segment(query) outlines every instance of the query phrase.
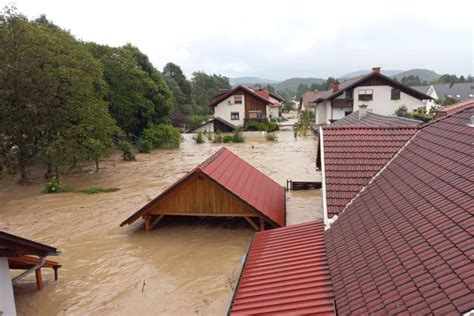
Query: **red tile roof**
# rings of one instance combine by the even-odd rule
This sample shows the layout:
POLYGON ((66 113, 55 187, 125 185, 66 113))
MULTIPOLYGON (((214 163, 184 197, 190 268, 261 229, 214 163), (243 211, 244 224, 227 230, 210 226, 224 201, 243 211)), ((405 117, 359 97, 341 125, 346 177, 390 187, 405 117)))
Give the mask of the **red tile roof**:
POLYGON ((437 117, 441 117, 453 114, 465 109, 473 106, 474 104, 474 99, 471 99, 460 102, 451 105, 440 107, 440 108, 436 110, 437 114, 437 117))
POLYGON ((239 85, 225 92, 222 92, 216 95, 211 101, 209 106, 216 106, 221 102, 228 98, 228 97, 233 95, 240 90, 250 94, 259 99, 262 101, 266 102, 268 104, 272 104, 273 102, 269 100, 269 98, 262 95, 250 88, 242 85, 239 85))
POLYGON ((326 193, 327 213, 329 218, 342 212, 344 208, 372 178, 400 149, 413 135, 417 130, 416 126, 339 126, 323 128, 322 147, 324 151, 325 187, 326 193))
POLYGON ((459 314, 474 309, 474 238, 474 184, 473 160, 474 127, 468 127, 469 118, 474 114, 474 106, 423 127, 388 165, 374 179, 346 209, 325 233, 325 238, 338 315, 379 314, 436 314, 440 315, 459 314))
POLYGON ((311 102, 315 100, 320 96, 321 96, 326 92, 324 91, 309 91, 307 92, 306 92, 301 96, 299 105, 298 109, 301 110, 303 106, 305 109, 310 108, 314 108, 315 106, 315 104, 309 102, 311 102))
POLYGON ((322 221, 316 221, 257 233, 252 241, 230 309, 228 314, 235 315, 269 314, 288 315, 304 314, 311 315, 335 315, 334 304, 334 296, 331 284, 324 241, 324 225, 322 221))
POLYGON ((191 176, 197 173, 201 173, 250 207, 265 218, 270 224, 276 227, 285 226, 286 222, 286 203, 285 192, 283 187, 239 157, 226 148, 222 148, 213 155, 186 175, 172 185, 162 193, 122 223, 121 225, 130 224, 151 210, 158 200, 175 187, 183 183, 191 176))

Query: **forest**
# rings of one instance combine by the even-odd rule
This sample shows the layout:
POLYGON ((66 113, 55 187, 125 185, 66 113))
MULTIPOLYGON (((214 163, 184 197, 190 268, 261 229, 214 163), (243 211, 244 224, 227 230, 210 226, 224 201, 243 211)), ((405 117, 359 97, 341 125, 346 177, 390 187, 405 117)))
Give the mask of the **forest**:
POLYGON ((6 6, 0 14, 0 174, 19 174, 21 183, 28 183, 28 169, 34 164, 43 163, 48 174, 59 176, 60 166, 72 167, 93 161, 99 171, 99 162, 117 147, 124 152, 124 159, 134 160, 130 144, 135 143, 145 152, 153 148, 165 147, 170 148, 179 147, 181 130, 200 123, 210 114, 209 101, 221 89, 230 89, 229 79, 224 76, 197 71, 189 81, 177 64, 169 63, 161 70, 156 69, 145 54, 132 44, 116 47, 81 41, 43 16, 31 21, 12 6, 6 6))

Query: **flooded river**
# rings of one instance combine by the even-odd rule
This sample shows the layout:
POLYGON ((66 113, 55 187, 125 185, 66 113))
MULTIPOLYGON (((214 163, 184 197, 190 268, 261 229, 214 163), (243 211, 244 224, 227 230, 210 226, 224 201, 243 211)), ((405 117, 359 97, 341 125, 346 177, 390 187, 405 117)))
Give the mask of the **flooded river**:
MULTIPOLYGON (((244 220, 205 219, 182 217, 166 217, 152 232, 145 232, 140 221, 130 226, 119 228, 121 222, 172 183, 220 148, 222 144, 195 144, 187 137, 180 150, 157 150, 149 154, 137 154, 137 162, 123 162, 117 154, 102 163, 102 170, 96 174, 92 170, 63 177, 63 182, 79 190, 94 185, 120 188, 118 192, 89 195, 81 193, 41 194, 42 184, 40 172, 34 173, 36 184, 25 186, 5 184, 0 188, 0 229, 57 247, 63 252, 59 258, 51 258, 60 262, 63 266, 59 271, 59 281, 55 282, 50 271, 44 270, 44 289, 36 292, 34 276, 30 276, 14 286, 17 308, 19 315, 88 315, 92 314, 111 315, 225 315, 240 271, 242 257, 254 232, 244 220)), ((282 185, 286 185, 286 180, 320 180, 320 173, 315 171, 316 137, 310 136, 294 140, 292 131, 280 131, 278 142, 273 143, 260 139, 248 138, 245 143, 225 145, 234 152, 282 185)), ((287 196, 287 223, 292 224, 322 218, 320 190, 289 192, 287 196)))

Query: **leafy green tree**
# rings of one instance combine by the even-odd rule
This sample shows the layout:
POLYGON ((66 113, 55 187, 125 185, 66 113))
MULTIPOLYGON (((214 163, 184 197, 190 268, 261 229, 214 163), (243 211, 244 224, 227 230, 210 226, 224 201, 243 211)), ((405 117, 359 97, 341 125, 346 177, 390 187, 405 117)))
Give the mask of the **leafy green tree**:
POLYGON ((117 122, 118 126, 128 134, 140 135, 145 128, 150 124, 167 122, 169 113, 172 107, 171 93, 166 83, 159 72, 153 67, 146 56, 142 54, 139 50, 130 45, 119 48, 115 48, 103 45, 99 45, 94 43, 87 43, 86 46, 92 54, 102 62, 104 69, 104 77, 106 84, 104 88, 105 98, 109 103, 109 109, 112 116, 117 122))
POLYGON ((80 162, 98 160, 111 149, 111 137, 117 130, 98 87, 103 85, 101 64, 69 33, 52 24, 43 16, 34 21, 30 21, 11 7, 6 7, 0 15, 0 92, 0 139, 2 160, 12 173, 19 172, 23 182, 27 177, 27 169, 36 159, 40 158, 56 168, 72 160, 80 162))
POLYGON ((187 79, 183 72, 179 66, 171 62, 166 64, 163 70, 163 74, 166 78, 170 79, 176 83, 179 89, 180 95, 175 97, 176 101, 179 105, 193 104, 192 92, 192 88, 191 83, 187 79))
POLYGON ((195 114, 210 114, 211 110, 209 104, 212 98, 222 89, 230 89, 231 87, 228 78, 223 76, 214 74, 210 75, 200 71, 201 72, 194 72, 192 80, 191 79, 193 97, 196 102, 197 107, 199 111, 198 113, 192 113, 195 114))
POLYGON ((310 87, 308 85, 304 84, 300 84, 298 87, 296 94, 296 99, 299 100, 302 96, 305 93, 309 91, 310 91, 310 87))

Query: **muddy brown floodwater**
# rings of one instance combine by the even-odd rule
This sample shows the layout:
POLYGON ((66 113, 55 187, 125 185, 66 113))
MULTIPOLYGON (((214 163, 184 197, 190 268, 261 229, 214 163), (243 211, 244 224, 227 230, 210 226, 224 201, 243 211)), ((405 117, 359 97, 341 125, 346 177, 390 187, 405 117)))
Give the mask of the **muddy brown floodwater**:
MULTIPOLYGON (((96 174, 91 170, 66 176, 62 181, 78 190, 95 185, 120 188, 118 192, 90 195, 81 193, 41 194, 42 182, 39 169, 33 176, 36 183, 26 187, 3 182, 0 188, 0 229, 57 247, 63 253, 56 259, 64 266, 59 272, 59 281, 54 282, 52 272, 44 271, 44 290, 36 291, 34 277, 30 276, 14 286, 17 308, 19 315, 88 315, 92 314, 157 315, 225 315, 240 271, 242 257, 254 232, 243 220, 208 219, 176 217, 165 218, 152 232, 144 232, 141 221, 126 227, 118 227, 122 221, 180 177, 212 154, 223 145, 209 143, 196 145, 187 137, 179 150, 157 150, 149 154, 137 154, 137 162, 125 162, 115 155, 103 162, 101 171, 96 174)), ((291 131, 280 131, 277 143, 248 137, 244 144, 231 144, 227 147, 282 185, 286 185, 286 180, 320 180, 320 174, 315 169, 316 139, 313 135, 295 140, 291 131)), ((287 219, 288 225, 322 218, 320 190, 288 192, 287 219)))

